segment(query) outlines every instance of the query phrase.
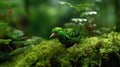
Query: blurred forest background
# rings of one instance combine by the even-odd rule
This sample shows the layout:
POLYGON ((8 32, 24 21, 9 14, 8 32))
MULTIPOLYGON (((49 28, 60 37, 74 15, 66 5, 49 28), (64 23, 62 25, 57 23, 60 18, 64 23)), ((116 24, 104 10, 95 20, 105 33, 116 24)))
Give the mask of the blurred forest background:
POLYGON ((94 22, 98 24, 98 27, 106 27, 111 28, 116 27, 116 31, 120 31, 119 27, 120 25, 119 18, 120 20, 120 0, 110 0, 112 1, 106 0, 0 0, 0 20, 10 24, 14 28, 22 30, 25 34, 30 35, 38 36, 42 37, 46 39, 48 39, 52 28, 56 26, 62 26, 66 23, 71 22, 72 17, 73 18, 77 18, 81 17, 81 13, 84 12, 89 11, 93 11, 97 12, 97 16, 94 21, 94 22), (84 4, 87 4, 89 8, 86 8, 84 11, 84 4), (78 6, 78 9, 74 9, 73 6, 73 5, 78 6), (80 5, 83 4, 82 6, 80 5))
POLYGON ((120 16, 120 0, 0 0, 0 67, 11 67, 11 65, 17 67, 22 67, 20 66, 29 67, 73 67, 77 67, 81 64, 81 67, 118 67, 120 66, 119 61, 120 63, 120 36, 119 31, 120 33, 120 20, 119 22, 120 16), (62 47, 60 42, 55 39, 50 39, 51 29, 55 27, 58 26, 65 28, 70 27, 80 31, 80 37, 81 35, 80 43, 76 46, 71 47, 73 48, 66 48, 62 47), (91 37, 94 36, 96 37, 91 37))

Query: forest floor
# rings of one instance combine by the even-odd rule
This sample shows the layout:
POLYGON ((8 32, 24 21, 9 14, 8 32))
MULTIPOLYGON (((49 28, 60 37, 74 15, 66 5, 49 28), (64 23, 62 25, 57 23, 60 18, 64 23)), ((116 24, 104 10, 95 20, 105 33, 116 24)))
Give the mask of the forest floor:
POLYGON ((0 64, 0 67, 118 67, 120 64, 119 65, 120 59, 120 33, 112 32, 111 33, 102 35, 101 36, 93 37, 89 37, 82 39, 81 40, 79 43, 72 47, 68 48, 64 48, 60 42, 56 39, 48 40, 44 40, 40 42, 40 43, 36 45, 32 45, 28 47, 24 48, 24 51, 20 53, 15 55, 8 61, 0 64))

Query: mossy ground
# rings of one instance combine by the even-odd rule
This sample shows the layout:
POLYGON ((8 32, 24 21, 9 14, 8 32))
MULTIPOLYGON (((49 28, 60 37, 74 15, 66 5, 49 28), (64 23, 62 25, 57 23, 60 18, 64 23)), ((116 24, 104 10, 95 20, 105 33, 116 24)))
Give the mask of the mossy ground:
POLYGON ((32 46, 28 48, 23 52, 14 56, 10 61, 6 62, 1 64, 0 67, 119 67, 120 63, 120 33, 112 32, 111 33, 102 35, 98 37, 92 37, 81 39, 80 43, 79 43, 72 47, 68 48, 64 48, 61 43, 57 40, 56 39, 43 41, 40 43, 36 45, 32 46))

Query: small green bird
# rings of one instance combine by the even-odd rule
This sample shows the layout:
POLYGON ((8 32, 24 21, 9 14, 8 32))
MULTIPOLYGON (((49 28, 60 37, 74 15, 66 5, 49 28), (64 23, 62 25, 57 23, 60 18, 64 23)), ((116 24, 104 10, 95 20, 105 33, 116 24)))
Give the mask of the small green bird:
POLYGON ((53 37, 59 38, 57 39, 67 48, 73 46, 74 44, 79 42, 81 37, 80 36, 80 32, 76 30, 70 28, 64 29, 60 27, 56 27, 52 29, 52 35, 51 33, 50 38, 53 37))

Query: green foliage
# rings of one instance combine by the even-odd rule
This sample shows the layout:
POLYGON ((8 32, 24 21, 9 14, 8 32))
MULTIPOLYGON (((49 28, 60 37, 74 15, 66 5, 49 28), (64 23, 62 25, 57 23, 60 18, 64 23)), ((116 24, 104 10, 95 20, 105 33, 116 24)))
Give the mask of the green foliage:
POLYGON ((2 62, 8 60, 11 56, 8 54, 14 49, 16 49, 17 45, 12 43, 20 39, 24 34, 23 32, 14 28, 11 27, 11 25, 10 27, 8 23, 1 21, 0 22, 0 31, 1 29, 0 36, 0 56, 1 54, 0 58, 0 62, 2 62))
POLYGON ((60 4, 65 5, 66 5, 71 8, 74 8, 72 9, 76 12, 73 14, 77 14, 78 15, 74 18, 72 18, 70 23, 67 23, 63 26, 67 27, 71 27, 75 29, 77 29, 81 31, 83 35, 83 36, 87 37, 85 36, 91 36, 101 34, 101 30, 100 32, 97 26, 97 15, 96 17, 97 12, 94 6, 92 5, 90 4, 92 3, 86 3, 88 2, 84 3, 79 3, 74 5, 68 2, 60 2, 60 4))
POLYGON ((35 37, 35 36, 27 38, 25 37, 28 37, 23 35, 25 34, 21 31, 12 27, 7 23, 2 21, 0 21, 0 31, 1 29, 0 36, 0 56, 1 54, 0 58, 0 62, 2 62, 6 61, 12 57, 13 56, 22 52, 23 52, 30 47, 32 46, 30 45, 34 46, 34 45, 39 43, 44 39, 40 37, 35 37))
POLYGON ((91 5, 88 3, 81 3, 74 5, 68 2, 62 1, 58 2, 62 5, 66 5, 71 8, 77 12, 81 12, 88 11, 92 9, 92 5, 91 5))
POLYGON ((22 29, 21 27, 24 27, 20 25, 24 22, 22 21, 24 17, 25 15, 26 17, 26 13, 24 7, 23 9, 24 3, 23 5, 22 0, 15 0, 17 1, 9 0, 1 0, 0 3, 0 22, 1 20, 6 22, 7 23, 8 23, 13 26, 17 28, 22 29))
POLYGON ((9 38, 14 39, 16 39, 24 35, 25 34, 21 31, 11 27, 10 25, 9 27, 9 24, 5 22, 1 21, 0 22, 0 27, 1 33, 0 34, 0 38, 6 38, 11 39, 9 38))
POLYGON ((45 40, 43 38, 35 36, 30 37, 32 38, 27 39, 24 41, 24 45, 34 45, 38 44, 43 40, 45 40))
POLYGON ((110 32, 115 30, 115 26, 110 28, 108 27, 98 26, 99 22, 98 24, 99 21, 97 20, 99 19, 98 16, 99 13, 98 12, 96 9, 95 4, 90 5, 92 4, 87 2, 85 3, 79 3, 74 5, 68 2, 60 2, 60 4, 65 5, 66 5, 71 8, 74 8, 72 9, 76 12, 73 14, 77 14, 77 16, 76 17, 71 19, 71 21, 65 24, 64 27, 70 28, 68 27, 70 27, 81 31, 84 38, 85 37, 90 36, 94 36, 110 32))
POLYGON ((6 67, 4 66, 10 67, 11 63, 14 67, 46 67, 67 67, 65 66, 72 67, 78 67, 76 66, 87 67, 104 67, 104 65, 114 67, 114 65, 117 67, 119 65, 120 59, 120 33, 112 32, 111 33, 102 35, 103 36, 97 37, 93 37, 81 39, 83 40, 78 44, 77 45, 67 49, 61 46, 61 42, 60 44, 57 40, 43 41, 41 43, 34 46, 30 46, 32 47, 19 54, 13 57, 13 60, 10 61, 5 63, 1 64, 2 67, 6 67), (114 58, 118 58, 117 59, 115 62, 114 58))
POLYGON ((0 44, 9 44, 11 40, 12 39, 0 39, 0 44))

